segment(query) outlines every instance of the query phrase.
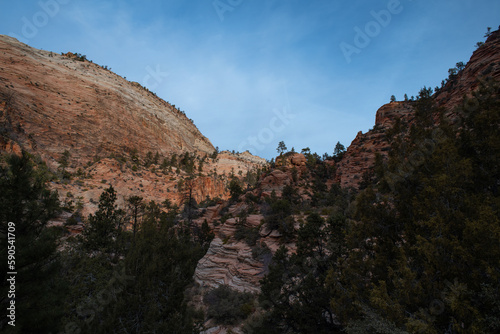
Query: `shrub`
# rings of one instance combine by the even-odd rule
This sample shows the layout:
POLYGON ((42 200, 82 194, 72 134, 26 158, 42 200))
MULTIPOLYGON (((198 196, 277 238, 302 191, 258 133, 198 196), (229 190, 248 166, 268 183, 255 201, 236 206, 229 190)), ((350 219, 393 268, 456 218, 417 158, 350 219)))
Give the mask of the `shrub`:
POLYGON ((241 241, 239 240, 243 240, 250 246, 255 246, 256 243, 260 236, 258 228, 247 227, 245 226, 241 223, 237 224, 236 229, 234 236, 236 240, 241 241))
POLYGON ((248 317, 254 311, 253 303, 254 297, 251 293, 241 292, 235 290, 226 285, 222 285, 210 291, 204 296, 204 302, 208 305, 207 316, 214 319, 217 324, 228 325, 234 325, 248 317))
POLYGON ((255 246, 252 250, 252 258, 256 260, 260 260, 261 261, 266 262, 266 260, 270 260, 272 257, 272 252, 265 242, 261 242, 263 243, 260 245, 255 246))

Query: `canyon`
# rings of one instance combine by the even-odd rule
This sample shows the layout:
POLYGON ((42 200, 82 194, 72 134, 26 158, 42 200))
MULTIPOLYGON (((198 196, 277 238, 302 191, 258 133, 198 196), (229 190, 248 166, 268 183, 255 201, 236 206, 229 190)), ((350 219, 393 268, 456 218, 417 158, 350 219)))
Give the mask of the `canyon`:
MULTIPOLYGON (((239 292, 259 293, 261 280, 267 272, 272 256, 282 244, 293 252, 296 248, 295 240, 287 240, 279 230, 271 230, 265 222, 268 209, 265 204, 267 199, 283 196, 286 186, 294 185, 301 200, 310 200, 314 179, 308 168, 308 158, 303 154, 291 152, 276 157, 274 168, 264 159, 246 153, 219 152, 182 111, 135 82, 131 82, 75 53, 58 54, 31 48, 10 37, 0 35, 0 151, 20 155, 25 150, 45 163, 52 174, 49 183, 50 188, 58 191, 61 202, 78 214, 67 212, 53 223, 66 226, 72 235, 80 233, 85 227, 85 217, 97 210, 97 200, 104 189, 112 185, 119 195, 118 206, 125 207, 129 196, 140 195, 147 201, 162 203, 166 201, 182 206, 189 194, 198 203, 206 201, 211 204, 199 209, 192 223, 200 227, 205 221, 215 235, 207 251, 196 267, 191 302, 202 306, 205 293, 224 284, 239 292), (241 228, 256 233, 257 242, 252 245, 235 236, 241 228), (233 199, 227 186, 235 177, 243 186, 244 192, 233 199), (70 217, 77 217, 77 223, 66 224, 70 217), (187 165, 178 164, 183 159, 189 161, 187 165)), ((391 148, 387 134, 398 120, 410 126, 415 118, 414 100, 390 102, 376 110, 374 128, 365 133, 359 132, 342 157, 325 161, 325 173, 329 176, 325 185, 329 190, 336 185, 356 192, 372 173, 378 154, 385 160, 391 148)), ((469 96, 487 80, 500 81, 500 32, 490 34, 487 42, 476 50, 466 65, 435 90, 434 96, 439 107, 444 109, 448 118, 452 120, 459 117, 461 108, 474 108, 462 103, 464 96, 469 96)), ((243 333, 240 327, 225 328, 206 318, 206 334, 243 333)), ((306 218, 306 212, 291 215, 290 228, 297 231, 306 218)))

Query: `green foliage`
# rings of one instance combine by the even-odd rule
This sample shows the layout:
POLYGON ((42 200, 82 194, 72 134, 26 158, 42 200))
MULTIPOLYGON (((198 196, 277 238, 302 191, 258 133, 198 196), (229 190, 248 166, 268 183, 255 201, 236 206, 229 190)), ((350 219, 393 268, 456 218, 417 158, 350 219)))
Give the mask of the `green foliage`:
POLYGON ((236 225, 236 230, 234 236, 236 240, 241 241, 239 240, 243 240, 250 246, 255 246, 257 241, 258 240, 260 236, 258 227, 249 227, 245 226, 246 220, 247 219, 240 219, 240 220, 236 225))
POLYGON ((269 312, 261 330, 265 329, 273 332, 312 333, 325 333, 340 332, 341 328, 338 323, 330 305, 330 296, 326 282, 329 271, 337 267, 338 260, 344 253, 345 219, 341 217, 332 217, 326 222, 320 215, 313 213, 307 217, 307 223, 301 225, 297 239, 297 250, 295 254, 289 255, 284 245, 275 253, 267 275, 261 282, 262 286, 260 300, 263 307, 269 308, 269 312))
POLYGON ((280 141, 277 148, 277 151, 280 156, 287 151, 287 148, 284 142, 285 141, 280 141))
POLYGON ((343 155, 344 155, 346 150, 344 145, 339 142, 337 142, 336 146, 335 146, 333 154, 335 158, 339 160, 342 159, 343 155))
POLYGON ((348 332, 372 333, 413 332, 438 333, 447 331, 493 333, 499 330, 496 313, 499 306, 490 300, 500 298, 500 261, 500 217, 497 209, 500 203, 497 187, 500 177, 498 163, 500 156, 500 144, 498 133, 500 122, 500 103, 493 93, 499 90, 494 87, 484 87, 473 96, 474 101, 464 100, 464 109, 458 110, 460 123, 452 127, 442 116, 438 128, 428 122, 431 117, 440 117, 440 111, 433 107, 433 100, 428 89, 423 89, 416 104, 418 127, 409 128, 407 141, 395 140, 391 156, 386 167, 379 162, 377 174, 379 180, 374 187, 370 186, 357 196, 355 218, 362 223, 354 225, 349 237, 349 247, 357 251, 349 253, 345 263, 346 270, 332 277, 330 283, 333 292, 341 297, 331 298, 334 311, 348 326, 348 332), (367 301, 354 307, 347 306, 348 301, 367 301), (485 298, 485 286, 492 295, 485 298))
POLYGON ((44 173, 35 165, 29 155, 24 152, 21 157, 14 155, 8 156, 0 168, 0 246, 2 281, 0 285, 2 316, 0 323, 0 328, 8 333, 50 333, 61 329, 61 318, 63 314, 62 304, 66 291, 66 286, 60 275, 61 270, 59 258, 57 251, 58 240, 61 235, 59 229, 46 227, 49 219, 54 218, 60 210, 57 193, 48 190, 45 185, 44 173), (11 320, 6 316, 8 304, 9 284, 6 279, 12 276, 6 274, 12 271, 17 271, 15 296, 16 316, 15 328, 6 323, 11 320), (15 269, 8 268, 8 250, 15 246, 15 262, 11 262, 15 269), (8 235, 14 235, 16 239, 8 239, 8 235), (9 231, 9 222, 13 222, 9 231))
MULTIPOLYGON (((313 192, 309 209, 331 214, 327 220, 312 211, 296 236, 297 251, 289 254, 284 246, 275 253, 267 275, 262 281, 261 306, 266 309, 258 323, 251 323, 254 333, 307 333, 312 332, 385 333, 497 333, 500 329, 499 313, 500 287, 500 190, 500 135, 500 106, 498 86, 486 80, 478 91, 464 101, 463 106, 455 111, 453 123, 448 121, 442 110, 436 108, 431 88, 422 89, 416 101, 412 102, 416 110, 416 117, 410 127, 399 119, 387 134, 392 146, 387 160, 378 154, 373 172, 366 177, 364 188, 354 200, 337 185, 326 189, 324 180, 328 179, 328 172, 307 148, 302 151, 310 161, 307 165, 313 192)), ((275 229, 287 218, 287 204, 296 209, 293 187, 286 187, 282 199, 272 195, 267 201, 270 209, 265 213, 267 223, 275 229), (279 218, 273 219, 276 213, 282 213, 279 218)), ((458 62, 457 71, 463 68, 458 62)))
POLYGON ((214 319, 218 324, 229 325, 233 325, 237 324, 248 317, 253 311, 254 307, 253 305, 254 295, 250 293, 243 293, 232 289, 226 285, 222 285, 210 291, 204 296, 204 301, 208 306, 207 316, 214 319))
POLYGON ((104 324, 98 327, 104 333, 119 329, 124 332, 149 333, 153 332, 174 333, 191 333, 194 329, 184 297, 184 292, 187 286, 192 282, 192 278, 197 262, 204 254, 202 247, 195 242, 190 231, 185 228, 176 228, 174 221, 168 214, 159 212, 157 206, 150 205, 145 217, 142 227, 136 238, 136 244, 129 252, 125 260, 128 275, 134 277, 134 283, 126 287, 124 292, 115 304, 111 305, 101 317, 104 324))
POLYGON ((90 251, 99 251, 111 253, 117 250, 117 239, 121 231, 124 212, 116 207, 117 196, 114 188, 111 186, 101 194, 97 212, 88 216, 88 224, 83 233, 85 247, 90 251))
POLYGON ((241 186, 239 181, 235 178, 233 178, 230 182, 228 188, 229 188, 230 194, 232 200, 236 200, 243 192, 242 186, 241 186))
POLYGON ((188 174, 192 174, 195 170, 195 162, 196 156, 197 155, 186 152, 181 156, 181 158, 178 163, 178 166, 188 174))
POLYGON ((140 221, 144 213, 145 207, 145 205, 141 196, 132 196, 127 199, 128 208, 129 210, 129 214, 128 218, 131 220, 132 224, 132 229, 134 241, 135 241, 135 237, 139 227, 140 221))
MULTIPOLYGON (((290 228, 290 224, 286 222, 286 218, 290 216, 292 212, 292 207, 290 202, 286 199, 277 197, 274 191, 273 191, 270 198, 266 198, 266 201, 269 206, 269 213, 265 217, 265 222, 270 230, 277 230, 283 233, 294 233, 290 228)), ((292 227, 293 230, 293 224, 292 227)))
POLYGON ((71 155, 69 151, 67 150, 65 150, 61 156, 61 157, 58 161, 61 167, 64 168, 68 167, 69 165, 69 160, 71 155))
POLYGON ((262 243, 252 248, 252 258, 261 261, 267 264, 272 257, 272 253, 271 251, 265 242, 262 242, 262 243))
MULTIPOLYGON (((129 202, 132 209, 139 205, 142 211, 140 228, 136 234, 134 243, 128 243, 122 261, 101 252, 89 258, 85 247, 72 246, 66 257, 66 266, 68 270, 68 277, 72 282, 71 294, 67 304, 68 319, 66 325, 76 327, 84 332, 101 333, 120 332, 149 333, 153 332, 170 333, 196 333, 195 321, 185 299, 184 292, 192 280, 197 262, 205 253, 210 231, 206 231, 205 239, 195 237, 191 230, 179 224, 176 220, 178 212, 174 207, 168 213, 163 211, 160 206, 153 202, 144 205, 141 197, 132 197, 129 202)), ((120 238, 128 240, 125 231, 120 238)))
POLYGON ((210 228, 207 221, 205 219, 201 226, 201 228, 198 236, 198 240, 199 244, 204 248, 202 249, 208 250, 209 246, 211 242, 215 236, 213 232, 210 228))

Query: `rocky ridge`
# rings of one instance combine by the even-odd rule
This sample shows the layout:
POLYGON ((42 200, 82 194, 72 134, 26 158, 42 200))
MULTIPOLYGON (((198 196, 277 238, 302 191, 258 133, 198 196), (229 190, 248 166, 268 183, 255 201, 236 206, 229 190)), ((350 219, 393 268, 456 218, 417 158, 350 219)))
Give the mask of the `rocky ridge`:
MULTIPOLYGON (((374 165, 376 153, 386 156, 390 146, 384 133, 391 128, 397 117, 410 124, 414 117, 413 101, 389 102, 380 108, 376 113, 374 128, 365 133, 359 132, 347 149, 342 159, 337 165, 337 173, 336 180, 345 188, 349 187, 358 188, 365 175, 371 171, 374 165)), ((438 106, 445 109, 449 118, 453 120, 455 108, 461 108, 464 96, 468 96, 489 78, 496 81, 500 80, 500 30, 491 33, 486 42, 475 51, 465 67, 449 78, 445 84, 435 92, 434 96, 438 106)))
POLYGON ((192 195, 198 203, 208 198, 228 198, 227 184, 231 175, 241 178, 265 165, 266 161, 247 152, 235 154, 226 151, 220 153, 212 160, 215 149, 209 140, 201 134, 192 121, 179 109, 158 97, 140 84, 129 81, 75 53, 58 54, 32 48, 10 37, 0 35, 0 151, 19 154, 24 150, 42 159, 53 172, 63 176, 51 182, 51 187, 59 191, 61 201, 81 208, 80 214, 85 216, 96 210, 98 197, 105 187, 112 185, 118 191, 121 206, 130 195, 141 195, 146 200, 161 202, 167 200, 180 205, 185 198, 186 180, 194 179, 191 183, 192 195), (189 152, 194 162, 195 171, 186 171, 174 164, 168 169, 160 164, 165 160, 170 161, 175 154, 180 161, 181 155, 189 152), (158 156, 159 160, 144 167, 147 153, 158 156))
POLYGON ((185 114, 138 84, 130 82, 107 69, 71 53, 61 55, 31 48, 10 37, 0 36, 0 87, 0 91, 6 112, 3 119, 15 132, 17 141, 26 149, 36 152, 40 152, 49 165, 55 165, 65 149, 72 149, 72 160, 79 164, 83 164, 97 157, 103 157, 113 154, 127 154, 135 148, 145 152, 151 151, 166 155, 173 152, 195 152, 211 154, 215 149, 207 138, 203 136, 192 122, 185 114))

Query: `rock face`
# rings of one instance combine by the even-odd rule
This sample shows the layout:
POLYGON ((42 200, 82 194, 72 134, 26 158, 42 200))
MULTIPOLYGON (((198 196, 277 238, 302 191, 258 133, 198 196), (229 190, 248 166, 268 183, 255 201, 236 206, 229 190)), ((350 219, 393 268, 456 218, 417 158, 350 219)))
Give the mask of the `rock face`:
POLYGON ((500 81, 500 29, 491 33, 484 44, 473 53, 465 68, 458 73, 455 80, 450 80, 436 96, 439 105, 450 111, 457 106, 461 106, 464 95, 468 95, 479 87, 488 77, 496 81, 500 81))
MULTIPOLYGON (((252 248, 242 240, 239 241, 234 238, 238 223, 242 223, 246 228, 252 228, 261 229, 262 221, 265 217, 260 214, 251 214, 243 219, 239 216, 245 211, 249 209, 248 205, 243 203, 239 203, 229 207, 227 213, 233 217, 221 222, 220 210, 222 206, 208 208, 204 216, 198 219, 198 224, 205 220, 212 226, 215 235, 206 254, 199 262, 195 272, 195 281, 201 286, 204 291, 223 285, 228 285, 234 289, 243 292, 250 292, 255 293, 259 292, 259 280, 263 278, 266 271, 266 263, 257 259, 252 256, 252 248)), ((268 247, 277 249, 278 246, 275 238, 268 236, 260 240, 260 244, 265 243, 268 247)))
POLYGON ((336 180, 344 188, 352 187, 357 189, 365 173, 369 173, 373 167, 375 162, 376 153, 386 156, 390 146, 384 133, 393 126, 397 117, 410 123, 414 116, 414 108, 410 102, 392 102, 381 107, 376 113, 376 118, 375 125, 373 129, 364 134, 360 131, 346 151, 341 161, 337 165, 336 180))
POLYGON ((215 159, 208 158, 215 150, 209 140, 202 135, 190 119, 182 112, 136 83, 130 82, 106 69, 72 53, 61 55, 32 48, 10 37, 0 35, 0 127, 2 131, 0 138, 0 151, 19 154, 24 150, 42 158, 53 172, 64 170, 71 174, 71 178, 52 182, 49 186, 59 191, 61 201, 81 207, 80 214, 86 216, 96 210, 99 197, 103 190, 111 185, 117 190, 120 207, 124 207, 126 198, 133 195, 140 195, 147 201, 153 200, 160 203, 167 199, 179 205, 185 200, 187 189, 185 183, 189 180, 193 198, 199 203, 207 198, 228 198, 227 184, 229 176, 233 174, 240 177, 263 166, 266 161, 247 152, 235 155, 228 152, 220 152, 215 159), (181 154, 186 153, 195 156, 194 173, 188 173, 180 168, 160 169, 163 159, 170 160, 175 153, 179 162, 181 154), (160 159, 146 167, 142 166, 147 152, 158 153, 160 159), (67 153, 65 166, 61 161, 67 153))
POLYGON ((12 127, 21 146, 35 153, 40 152, 49 164, 57 161, 66 149, 71 150, 71 160, 80 164, 86 163, 96 157, 106 157, 112 154, 128 154, 134 149, 139 149, 144 152, 152 151, 165 155, 187 151, 211 154, 215 149, 210 142, 182 112, 136 83, 132 83, 104 68, 86 60, 82 60, 71 53, 61 55, 34 49, 10 37, 1 35, 0 43, 0 92, 7 115, 4 115, 5 126, 12 127))
MULTIPOLYGON (((391 128, 397 117, 411 124, 414 117, 413 101, 391 102, 383 106, 377 111, 374 128, 366 133, 359 132, 347 150, 342 159, 337 165, 336 181, 340 183, 342 187, 349 187, 358 188, 363 179, 363 175, 370 172, 374 165, 376 152, 385 157, 390 147, 385 134, 387 130, 391 128)), ((500 81, 500 31, 497 30, 491 34, 485 43, 474 52, 466 66, 445 84, 434 96, 438 106, 445 109, 449 118, 453 121, 455 108, 462 106, 464 96, 468 96, 489 78, 495 81, 500 81)))
MULTIPOLYGON (((137 84, 131 83, 103 68, 73 54, 59 55, 33 49, 9 37, 0 35, 0 122, 2 133, 0 144, 0 151, 18 154, 24 149, 41 157, 54 170, 66 170, 74 176, 70 179, 53 181, 51 187, 58 190, 62 201, 82 206, 83 217, 95 211, 100 193, 111 184, 119 194, 119 205, 124 207, 127 196, 142 195, 145 200, 183 202, 188 186, 197 202, 210 198, 220 197, 218 204, 207 208, 193 223, 201 225, 205 220, 213 230, 215 236, 206 254, 197 265, 194 278, 198 286, 194 299, 201 305, 203 293, 225 283, 237 291, 260 292, 259 280, 266 274, 272 254, 283 244, 293 252, 295 244, 285 242, 277 230, 270 232, 262 221, 265 216, 265 198, 274 193, 279 197, 286 185, 295 184, 299 198, 308 199, 312 176, 308 175, 306 156, 296 153, 276 157, 277 168, 264 173, 254 189, 231 204, 221 201, 228 198, 227 183, 231 176, 243 177, 266 164, 265 160, 247 153, 233 154, 225 151, 212 158, 213 146, 182 112, 137 84), (197 156, 194 170, 189 173, 177 166, 161 167, 161 160, 144 166, 145 152, 157 152, 165 159, 187 152, 197 156), (246 241, 235 239, 235 233, 241 226, 256 231, 260 237, 257 245, 250 247, 246 241), (65 167, 61 161, 67 149, 70 155, 65 167), (268 252, 254 254, 256 249, 268 248, 268 252)), ((343 187, 358 188, 363 178, 373 167, 377 153, 386 156, 390 148, 385 134, 398 117, 411 124, 415 111, 413 101, 387 103, 377 111, 374 128, 366 133, 359 132, 340 160, 324 162, 337 171, 327 186, 336 181, 343 187)), ((453 109, 461 104, 463 95, 469 94, 478 87, 484 75, 500 80, 500 32, 495 32, 473 55, 465 68, 436 94, 436 101, 453 116, 453 109)), ((226 333, 228 329, 211 324, 207 333, 226 333)), ((295 230, 306 217, 298 214, 293 217, 295 230)), ((82 226, 74 226, 71 231, 78 234, 82 226)), ((63 224, 63 219, 53 224, 63 224)), ((237 327, 232 332, 241 332, 237 327)))

